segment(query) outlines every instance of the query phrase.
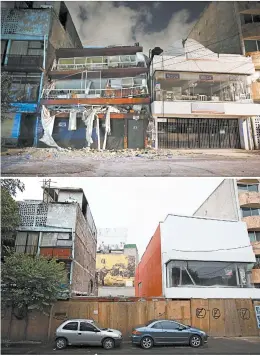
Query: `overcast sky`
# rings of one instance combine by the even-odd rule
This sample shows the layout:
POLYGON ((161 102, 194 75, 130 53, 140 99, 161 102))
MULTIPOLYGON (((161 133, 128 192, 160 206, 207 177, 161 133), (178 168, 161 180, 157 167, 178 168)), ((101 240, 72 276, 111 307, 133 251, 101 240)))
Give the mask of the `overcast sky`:
MULTIPOLYGON (((172 213, 186 215, 191 215, 223 179, 219 178, 137 178, 74 178, 52 178, 52 186, 75 187, 79 187, 83 188, 91 209, 97 228, 128 228, 128 233, 127 242, 137 244, 140 256, 142 255, 159 222, 164 220, 167 214, 172 213)), ((35 199, 42 199, 42 191, 41 187, 43 178, 20 178, 25 184, 25 191, 17 195, 16 200, 35 199)))
POLYGON ((149 49, 158 46, 166 50, 177 40, 185 38, 203 10, 208 3, 207 1, 121 1, 117 2, 109 1, 65 1, 71 13, 75 25, 83 44, 87 46, 127 45, 132 45, 137 41, 144 47, 144 51, 147 55, 149 49))

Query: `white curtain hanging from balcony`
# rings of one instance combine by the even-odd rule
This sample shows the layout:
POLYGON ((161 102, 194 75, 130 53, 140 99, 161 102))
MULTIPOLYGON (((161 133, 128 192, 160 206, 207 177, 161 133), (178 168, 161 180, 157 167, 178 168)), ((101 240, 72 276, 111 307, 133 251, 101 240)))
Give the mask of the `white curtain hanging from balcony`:
POLYGON ((69 120, 68 131, 75 131, 77 128, 77 111, 75 110, 71 110, 69 114, 69 120))
POLYGON ((48 146, 53 147, 57 147, 55 148, 61 149, 54 140, 52 136, 53 129, 55 117, 55 115, 51 116, 49 111, 43 104, 41 114, 41 121, 44 132, 43 137, 40 139, 39 140, 44 143, 48 146))

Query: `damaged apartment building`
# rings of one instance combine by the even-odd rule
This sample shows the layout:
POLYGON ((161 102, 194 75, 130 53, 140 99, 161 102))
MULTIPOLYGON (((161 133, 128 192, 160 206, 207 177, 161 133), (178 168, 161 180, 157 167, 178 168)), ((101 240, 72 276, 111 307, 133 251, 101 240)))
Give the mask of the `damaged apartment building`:
POLYGON ((65 263, 67 274, 67 283, 63 284, 65 295, 69 292, 69 296, 80 295, 97 295, 96 270, 96 256, 97 232, 90 208, 84 192, 81 188, 53 188, 46 184, 43 188, 43 200, 39 201, 31 200, 19 202, 20 221, 20 225, 18 229, 15 244, 15 248, 16 252, 29 254, 33 256, 40 255, 52 258, 65 263))
POLYGON ((56 56, 52 68, 48 74, 49 78, 43 89, 41 101, 42 111, 43 136, 39 142, 52 146, 79 148, 87 147, 97 149, 106 149, 143 148, 148 145, 150 97, 147 82, 147 77, 149 69, 147 63, 148 59, 142 52, 142 47, 137 43, 132 46, 113 46, 98 48, 61 48, 56 51, 56 56))
MULTIPOLYGON (((1 123, 1 131, 2 145, 7 146, 14 146, 25 147, 36 146, 41 133, 41 122, 40 99, 43 87, 44 81, 55 57, 55 49, 64 47, 69 48, 82 48, 82 45, 65 2, 61 1, 1 1, 1 72, 11 80, 11 85, 8 91, 8 104, 9 108, 6 108, 4 113, 5 119, 1 123)), ((4 110, 2 105, 2 114, 4 110)))

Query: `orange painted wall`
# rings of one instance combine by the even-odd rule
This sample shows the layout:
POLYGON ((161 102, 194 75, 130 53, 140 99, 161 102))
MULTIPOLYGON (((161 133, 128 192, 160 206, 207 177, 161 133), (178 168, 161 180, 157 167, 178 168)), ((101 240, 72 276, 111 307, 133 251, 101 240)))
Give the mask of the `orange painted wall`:
POLYGON ((144 254, 136 269, 135 280, 135 297, 158 297, 162 296, 162 272, 161 249, 161 241, 160 226, 159 224, 156 230, 148 245, 144 254), (139 283, 143 283, 140 289, 138 286, 139 283))
POLYGON ((46 247, 40 249, 40 254, 46 257, 50 257, 64 259, 71 259, 72 257, 72 253, 71 248, 58 248, 46 247))

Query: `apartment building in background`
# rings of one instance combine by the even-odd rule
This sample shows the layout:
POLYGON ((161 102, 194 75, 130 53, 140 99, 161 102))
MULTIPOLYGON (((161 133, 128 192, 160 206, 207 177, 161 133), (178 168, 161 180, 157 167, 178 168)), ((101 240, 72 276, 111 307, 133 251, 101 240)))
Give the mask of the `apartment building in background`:
POLYGON ((256 259, 251 245, 250 244, 246 224, 241 221, 216 219, 217 218, 188 216, 168 215, 164 221, 160 222, 143 255, 136 269, 135 282, 135 289, 136 297, 162 297, 174 299, 209 298, 251 298, 260 299, 260 289, 254 288, 251 283, 251 271, 256 259), (247 246, 242 248, 239 246, 247 246))
POLYGON ((260 288, 260 179, 243 179, 239 180, 225 179, 219 185, 207 199, 202 204, 193 215, 196 216, 211 218, 228 219, 245 222, 246 224, 249 238, 248 243, 252 245, 256 260, 252 270, 251 281, 256 288, 260 288))
POLYGON ((21 222, 17 232, 15 247, 16 252, 29 254, 34 256, 39 255, 57 259, 57 260, 65 263, 67 272, 67 283, 64 284, 64 289, 69 290, 70 296, 81 295, 97 295, 96 270, 96 256, 97 232, 91 211, 83 190, 80 188, 73 188, 49 187, 47 185, 43 187, 43 201, 38 201, 27 200, 19 202, 19 209, 21 222))
MULTIPOLYGON (((256 103, 260 103, 260 1, 215 1, 209 3, 190 32, 188 38, 196 40, 209 49, 217 53, 224 54, 239 54, 251 57, 255 67, 255 73, 252 77, 251 90, 252 98, 256 103)), ((255 148, 260 149, 260 111, 248 124, 252 133, 255 148)))
POLYGON ((82 48, 82 45, 65 2, 61 1, 1 1, 1 71, 6 73, 11 77, 12 83, 10 91, 11 105, 10 111, 4 115, 9 117, 1 123, 1 129, 2 145, 9 146, 16 146, 25 147, 36 146, 42 134, 41 113, 39 105, 42 90, 46 76, 55 57, 55 50, 62 47, 71 48, 82 48))
POLYGON ((42 91, 41 102, 43 109, 42 120, 47 120, 51 116, 53 124, 51 130, 45 130, 45 134, 49 134, 49 140, 44 143, 55 146, 80 148, 87 147, 98 149, 104 149, 143 148, 148 145, 147 130, 150 117, 150 98, 147 81, 148 68, 146 56, 142 52, 142 47, 137 43, 132 46, 111 46, 100 48, 65 48, 56 50, 56 56, 49 74, 49 81, 42 91))
POLYGON ((253 74, 255 76, 255 68, 251 57, 246 57, 239 54, 220 54, 212 51, 193 39, 188 39, 184 41, 177 41, 166 55, 154 56, 150 69, 152 81, 151 85, 152 97, 151 109, 154 120, 154 140, 156 148, 238 148, 251 149, 255 148, 250 127, 251 118, 260 113, 260 104, 253 102, 250 88, 253 74))
POLYGON ((138 252, 136 244, 131 244, 126 242, 127 229, 114 228, 116 229, 98 229, 98 240, 96 260, 96 265, 98 280, 98 296, 127 297, 135 297, 135 292, 134 283, 135 270, 139 260, 138 252))

